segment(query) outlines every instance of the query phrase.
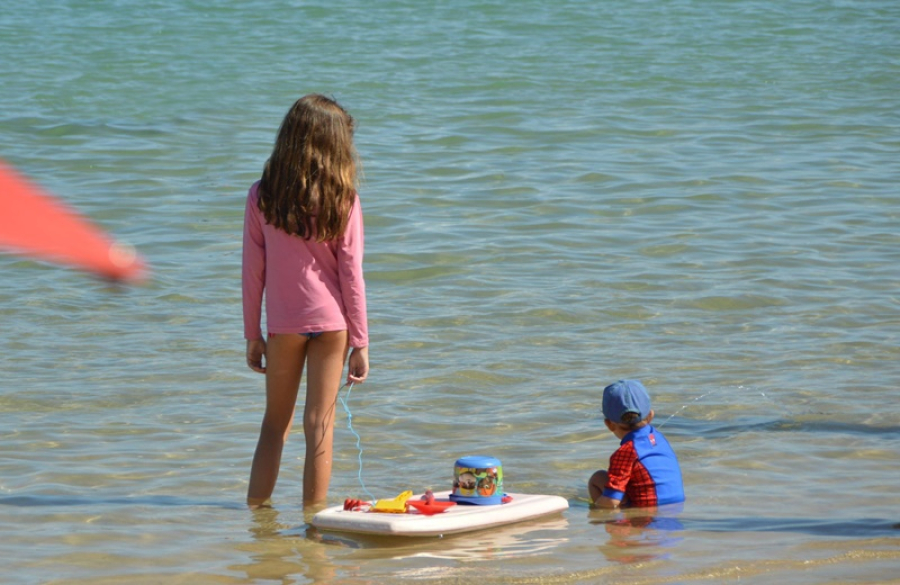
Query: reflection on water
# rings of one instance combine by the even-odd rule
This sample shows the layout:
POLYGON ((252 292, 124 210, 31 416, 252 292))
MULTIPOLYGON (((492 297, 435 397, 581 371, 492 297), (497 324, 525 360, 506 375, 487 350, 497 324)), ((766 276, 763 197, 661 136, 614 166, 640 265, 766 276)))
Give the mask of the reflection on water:
POLYGON ((565 516, 547 519, 536 520, 448 537, 419 539, 382 539, 382 545, 398 547, 392 554, 392 558, 407 568, 394 571, 392 577, 401 580, 456 581, 465 582, 473 570, 478 573, 477 581, 490 582, 492 572, 504 561, 515 559, 524 565, 529 564, 527 559, 552 558, 553 552, 569 541, 568 522, 565 516), (473 569, 472 563, 476 563, 480 569, 473 569))
POLYGON ((329 583, 360 572, 364 566, 369 572, 384 568, 385 560, 392 579, 417 579, 457 575, 456 561, 488 562, 535 556, 550 556, 555 549, 569 541, 569 523, 563 516, 514 524, 507 526, 446 537, 400 537, 346 534, 320 531, 308 524, 292 526, 281 520, 276 509, 266 508, 253 511, 252 523, 249 528, 253 541, 236 547, 249 562, 230 565, 229 569, 237 572, 251 581, 272 581, 285 584, 300 583, 329 583), (405 563, 391 568, 392 563, 400 561, 405 563))
POLYGON ((494 560, 531 555, 552 549, 568 541, 566 530, 569 524, 565 518, 559 518, 513 525, 443 538, 439 549, 435 549, 432 542, 427 550, 404 552, 393 557, 399 559, 420 557, 425 558, 466 560, 467 559, 494 560))
POLYGON ((619 563, 631 563, 666 558, 669 553, 663 547, 674 547, 684 539, 680 534, 684 527, 678 516, 683 510, 683 503, 657 508, 636 508, 612 511, 608 510, 591 510, 589 514, 590 524, 603 525, 610 539, 599 548, 609 561, 619 563))
POLYGON ((244 552, 249 562, 229 566, 229 569, 245 575, 247 579, 254 582, 269 581, 286 584, 301 583, 332 583, 336 572, 327 555, 326 548, 320 545, 325 542, 308 524, 298 528, 287 524, 279 520, 279 511, 273 508, 261 508, 251 512, 253 521, 249 528, 252 540, 236 548, 244 552))

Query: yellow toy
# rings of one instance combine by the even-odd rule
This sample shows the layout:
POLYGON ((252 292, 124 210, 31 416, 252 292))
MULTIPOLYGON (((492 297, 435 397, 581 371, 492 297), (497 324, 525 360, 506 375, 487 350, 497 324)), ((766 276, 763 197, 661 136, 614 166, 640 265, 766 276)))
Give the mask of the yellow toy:
POLYGON ((394 513, 402 514, 407 512, 407 508, 406 503, 413 494, 413 491, 405 491, 394 498, 387 500, 377 500, 374 505, 370 508, 369 512, 394 513))

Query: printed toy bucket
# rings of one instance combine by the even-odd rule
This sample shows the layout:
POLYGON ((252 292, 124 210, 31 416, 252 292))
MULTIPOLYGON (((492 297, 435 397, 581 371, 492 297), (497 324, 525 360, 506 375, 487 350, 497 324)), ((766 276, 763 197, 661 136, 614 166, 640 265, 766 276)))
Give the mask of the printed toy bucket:
POLYGON ((502 503, 503 493, 503 478, 502 465, 498 459, 485 456, 467 456, 457 460, 454 468, 453 489, 450 495, 450 500, 461 503, 480 505, 493 505, 502 503))

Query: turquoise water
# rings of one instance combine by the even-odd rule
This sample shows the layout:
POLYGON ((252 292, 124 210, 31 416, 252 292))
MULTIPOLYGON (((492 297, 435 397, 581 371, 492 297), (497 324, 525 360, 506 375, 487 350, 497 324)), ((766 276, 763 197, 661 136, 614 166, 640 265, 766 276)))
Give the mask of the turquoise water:
MULTIPOLYGON (((5 583, 459 583, 529 583, 892 582, 900 566, 898 519, 900 332, 900 195, 900 6, 891 1, 476 2, 336 1, 326 8, 309 3, 69 1, 0 2, 0 156, 143 254, 154 272, 148 285, 124 290, 65 269, 0 255, 0 351, 0 541, 5 583), (353 389, 350 405, 363 448, 363 480, 379 498, 408 489, 446 489, 456 457, 478 452, 502 459, 508 491, 562 494, 572 506, 564 515, 473 536, 407 541, 316 533, 301 508, 302 437, 289 442, 273 510, 252 513, 242 503, 262 407, 262 380, 244 367, 239 297, 240 235, 245 191, 259 173, 281 118, 294 99, 312 90, 333 95, 355 115, 363 161, 372 365, 370 381, 353 389), (598 417, 600 389, 620 377, 640 377, 652 392, 658 421, 683 462, 688 503, 655 519, 588 510, 584 483, 616 447, 598 417)), ((340 412, 331 502, 362 495, 356 443, 340 412)))

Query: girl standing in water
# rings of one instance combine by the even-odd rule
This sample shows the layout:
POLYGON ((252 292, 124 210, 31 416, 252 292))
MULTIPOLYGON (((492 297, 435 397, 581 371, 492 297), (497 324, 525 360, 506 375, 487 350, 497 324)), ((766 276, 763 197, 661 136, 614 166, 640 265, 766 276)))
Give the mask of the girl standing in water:
POLYGON ((247 501, 250 508, 265 505, 273 492, 279 471, 283 447, 291 427, 301 378, 306 364, 307 386, 303 418, 306 447, 303 486, 304 507, 326 501, 332 466, 333 432, 336 402, 349 350, 348 383, 362 383, 369 372, 366 300, 362 266, 364 243, 362 212, 357 191, 357 162, 353 140, 354 120, 337 102, 324 96, 312 94, 297 100, 285 117, 260 180, 250 188, 245 209, 242 273, 243 308, 248 367, 266 376, 266 407, 251 470, 247 501), (261 309, 264 290, 267 337, 262 336, 261 309))

